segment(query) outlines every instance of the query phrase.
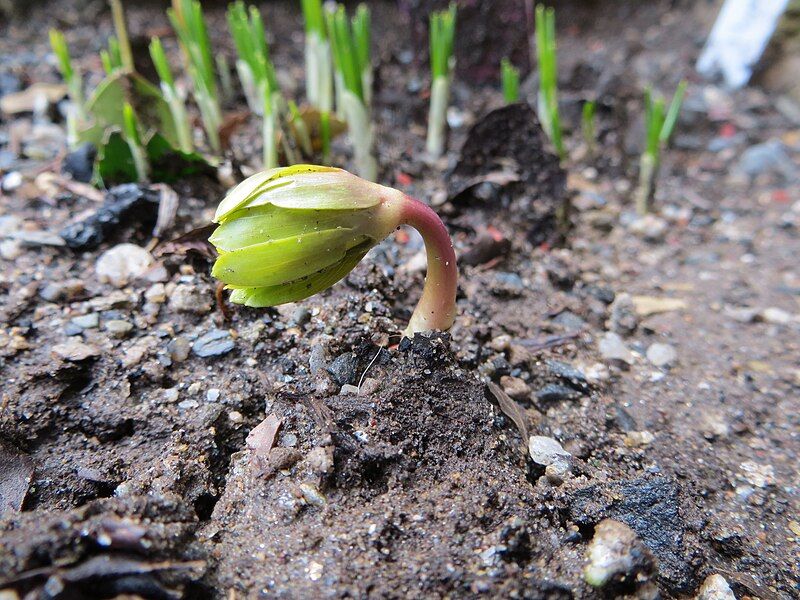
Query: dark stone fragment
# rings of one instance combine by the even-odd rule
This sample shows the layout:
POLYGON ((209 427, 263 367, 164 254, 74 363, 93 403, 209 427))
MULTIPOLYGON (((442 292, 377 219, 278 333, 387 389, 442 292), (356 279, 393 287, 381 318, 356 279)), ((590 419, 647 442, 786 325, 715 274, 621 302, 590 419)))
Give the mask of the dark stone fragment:
POLYGON ((356 356, 351 353, 345 353, 336 358, 327 369, 328 372, 339 386, 348 384, 352 385, 356 383, 358 362, 356 356))
POLYGON ((546 360, 545 364, 551 374, 566 383, 574 389, 583 392, 589 392, 589 384, 584 374, 565 362, 553 360, 546 360))
POLYGON ((640 478, 590 486, 579 490, 572 494, 569 509, 569 518, 583 530, 592 528, 603 519, 610 518, 621 521, 633 529, 658 560, 658 576, 661 584, 672 595, 679 596, 688 594, 694 590, 699 582, 698 575, 692 565, 694 557, 684 538, 688 528, 680 509, 680 499, 678 487, 673 480, 659 476, 650 478, 640 478))
POLYGON ((575 400, 581 397, 581 394, 569 387, 559 384, 552 383, 547 385, 536 393, 537 400, 544 403, 557 402, 565 400, 575 400))
POLYGON ((412 355, 423 360, 429 366, 433 366, 441 364, 450 356, 450 334, 439 332, 430 332, 428 333, 415 333, 413 339, 404 338, 399 346, 399 350, 406 352, 410 351, 412 355))
POLYGON ((97 152, 96 147, 90 143, 84 143, 76 149, 68 153, 65 157, 62 166, 62 173, 70 174, 75 181, 87 183, 91 181, 93 174, 94 162, 97 152))
POLYGON ((474 266, 486 263, 495 258, 506 255, 509 251, 511 246, 510 240, 506 238, 498 239, 494 236, 488 234, 484 234, 477 237, 466 252, 460 256, 460 263, 465 265, 474 266))
POLYGON ((120 224, 132 224, 138 229, 151 230, 156 221, 160 195, 157 191, 135 184, 124 184, 108 189, 104 203, 95 213, 83 220, 65 227, 59 234, 70 248, 77 250, 91 250, 120 230, 120 224))
POLYGON ((220 356, 228 353, 235 347, 235 343, 230 336, 229 332, 224 330, 214 329, 197 339, 192 346, 192 350, 197 356, 206 357, 220 356))
POLYGON ((615 412, 614 419, 618 427, 625 432, 636 431, 640 430, 635 420, 618 402, 614 407, 615 412))
POLYGON ((585 288, 585 292, 589 295, 599 300, 605 304, 611 304, 615 298, 615 292, 611 288, 603 286, 596 286, 592 285, 585 288))

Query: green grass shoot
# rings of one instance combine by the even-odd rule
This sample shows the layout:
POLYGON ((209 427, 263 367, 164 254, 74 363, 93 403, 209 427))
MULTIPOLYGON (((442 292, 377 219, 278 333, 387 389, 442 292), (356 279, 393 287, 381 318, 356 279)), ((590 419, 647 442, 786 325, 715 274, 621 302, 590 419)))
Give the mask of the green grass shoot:
POLYGON ((146 153, 141 139, 139 123, 134 110, 130 103, 125 102, 123 106, 123 131, 126 142, 130 150, 139 182, 147 182, 149 179, 149 165, 146 153))
POLYGON ((519 70, 512 64, 508 58, 503 58, 501 62, 501 77, 504 100, 508 104, 514 103, 519 101, 519 70))
POLYGON ((149 46, 150 55, 160 79, 162 93, 169 106, 175 124, 177 136, 180 148, 183 152, 188 153, 194 151, 190 123, 185 105, 185 99, 176 88, 173 75, 159 38, 153 37, 149 46))
POLYGON ((539 69, 539 90, 537 107, 543 128, 553 144, 559 157, 563 160, 566 156, 560 119, 558 103, 557 78, 557 49, 555 27, 555 12, 553 8, 546 8, 542 5, 537 5, 535 12, 535 29, 537 58, 539 69))
POLYGON ((452 2, 446 11, 433 11, 430 16, 430 58, 432 81, 426 147, 428 154, 435 159, 439 157, 444 153, 445 139, 446 116, 449 99, 450 82, 455 64, 453 53, 456 21, 456 5, 452 2))
POLYGON ((582 135, 589 155, 594 154, 596 147, 596 101, 592 100, 585 102, 582 107, 581 124, 582 135))

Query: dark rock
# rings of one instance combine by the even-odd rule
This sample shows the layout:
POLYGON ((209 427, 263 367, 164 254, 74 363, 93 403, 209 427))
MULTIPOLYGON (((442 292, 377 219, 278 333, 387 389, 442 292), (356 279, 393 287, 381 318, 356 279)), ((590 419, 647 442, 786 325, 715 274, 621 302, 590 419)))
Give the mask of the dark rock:
POLYGON ((581 317, 568 310, 564 310, 552 319, 553 323, 560 325, 569 331, 579 331, 587 324, 581 317))
POLYGON ((671 595, 685 595, 693 591, 699 582, 698 575, 692 565, 693 553, 684 536, 689 528, 679 509, 681 499, 675 482, 665 477, 651 477, 626 480, 589 486, 572 494, 569 510, 569 518, 581 528, 592 528, 604 519, 611 518, 622 522, 632 528, 658 560, 658 577, 661 583, 671 595))
POLYGON ((90 182, 93 176, 94 162, 97 152, 96 147, 90 143, 84 143, 76 149, 68 153, 65 157, 62 166, 62 172, 71 175, 74 180, 86 183, 90 182))
POLYGON ((536 393, 536 397, 539 402, 545 403, 556 402, 566 400, 575 400, 581 397, 581 394, 569 387, 559 384, 552 383, 547 385, 536 393))
POLYGON ((192 346, 192 350, 197 356, 206 357, 220 356, 228 353, 235 347, 235 343, 231 337, 229 332, 224 330, 214 329, 197 339, 192 346))
POLYGON ((96 212, 83 220, 66 227, 59 233, 68 246, 76 250, 91 250, 120 230, 120 224, 133 224, 137 229, 150 230, 155 225, 160 198, 159 192, 136 184, 124 184, 108 189, 104 203, 96 212))
POLYGON ((579 370, 564 362, 555 360, 548 360, 544 362, 549 372, 557 378, 565 382, 574 389, 585 393, 589 391, 590 387, 585 375, 579 370))
POLYGON ((494 279, 491 289, 492 293, 500 297, 509 298, 515 298, 521 296, 525 289, 524 282, 518 274, 505 272, 495 272, 494 279))
POLYGON ((477 237, 468 250, 460 256, 460 262, 465 265, 475 266, 486 263, 495 258, 506 255, 510 249, 511 245, 510 241, 506 238, 497 239, 494 235, 484 234, 477 237))
POLYGON ((633 417, 619 404, 615 402, 614 409, 615 413, 614 420, 619 428, 624 432, 639 431, 638 425, 633 417))
POLYGON ((21 91, 22 89, 22 82, 20 78, 13 73, 7 72, 0 72, 0 97, 9 94, 21 91))
POLYGON ((357 371, 358 367, 358 361, 356 357, 353 353, 346 353, 337 357, 326 370, 338 385, 355 384, 358 375, 357 371))
POLYGON ((615 292, 611 288, 603 286, 598 286, 590 285, 585 288, 585 292, 589 295, 599 300, 605 304, 611 304, 615 298, 615 292))

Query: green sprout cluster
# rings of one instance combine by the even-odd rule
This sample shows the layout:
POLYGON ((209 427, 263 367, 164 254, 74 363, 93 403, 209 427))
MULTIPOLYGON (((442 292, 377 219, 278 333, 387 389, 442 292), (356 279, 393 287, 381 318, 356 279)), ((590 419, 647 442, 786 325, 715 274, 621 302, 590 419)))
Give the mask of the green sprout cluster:
POLYGON ((557 49, 555 29, 555 9, 537 5, 535 12, 535 30, 537 59, 539 68, 539 87, 537 109, 544 129, 561 159, 566 157, 559 112, 557 84, 557 49))
POLYGON ((650 203, 655 190, 655 180, 660 162, 660 152, 668 143, 675 127, 686 90, 687 85, 686 81, 681 81, 677 88, 667 110, 665 100, 661 97, 654 97, 650 86, 645 91, 645 148, 640 160, 639 182, 634 194, 637 212, 641 215, 647 214, 650 209, 650 203))
POLYGON ((309 103, 323 114, 333 110, 333 71, 331 51, 322 4, 322 0, 302 0, 302 6, 305 22, 305 52, 306 74, 306 92, 309 103))
POLYGON ((444 153, 445 141, 446 116, 449 100, 450 85, 455 64, 455 59, 453 54, 456 20, 456 5, 452 2, 446 11, 433 11, 430 16, 430 61, 432 78, 426 149, 429 155, 434 158, 440 157, 444 153))
POLYGON ((64 36, 61 32, 53 29, 49 32, 51 46, 56 56, 61 74, 67 86, 70 104, 67 114, 67 128, 69 145, 74 147, 77 142, 79 123, 85 120, 82 76, 72 67, 72 62, 64 36))
POLYGON ((333 61, 341 97, 337 105, 344 115, 354 148, 354 160, 358 174, 368 180, 375 180, 377 176, 377 162, 373 153, 373 134, 368 101, 370 94, 365 88, 364 72, 370 70, 368 85, 371 85, 370 46, 370 23, 369 12, 366 6, 361 5, 352 21, 348 18, 344 6, 338 5, 335 9, 325 13, 326 22, 333 55, 333 61))
POLYGON ((519 70, 512 64, 508 58, 503 58, 501 62, 501 80, 504 99, 507 104, 515 103, 519 101, 519 70))
POLYGON ((184 152, 189 153, 193 151, 193 145, 190 122, 185 105, 185 98, 176 87, 173 75, 159 38, 153 37, 149 46, 150 55, 160 79, 160 86, 165 99, 169 106, 176 128, 176 133, 180 149, 184 152))
POLYGON ((249 16, 244 4, 241 0, 230 5, 227 14, 229 26, 239 56, 236 66, 243 89, 252 111, 263 116, 263 162, 265 168, 273 168, 278 166, 278 147, 277 140, 280 129, 280 114, 282 107, 282 95, 278 84, 274 66, 271 59, 262 18, 256 6, 249 6, 249 16))
POLYGON ((195 97, 209 143, 215 152, 220 152, 219 128, 222 122, 222 116, 210 43, 200 0, 173 0, 173 5, 167 12, 170 21, 177 35, 184 53, 186 68, 192 82, 195 97))

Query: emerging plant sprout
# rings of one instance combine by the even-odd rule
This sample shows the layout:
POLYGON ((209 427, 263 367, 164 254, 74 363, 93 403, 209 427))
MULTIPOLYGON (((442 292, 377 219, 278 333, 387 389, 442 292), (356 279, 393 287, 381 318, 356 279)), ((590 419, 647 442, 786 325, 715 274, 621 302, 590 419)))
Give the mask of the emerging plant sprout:
MULTIPOLYGON (((342 82, 341 105, 354 148, 354 159, 357 173, 366 179, 375 180, 377 176, 377 162, 373 154, 373 135, 363 83, 363 74, 365 67, 362 63, 364 51, 359 49, 359 43, 364 37, 357 39, 346 14, 344 6, 339 5, 336 9, 325 14, 333 52, 335 69, 342 82)), ((369 19, 360 25, 369 26, 369 19)), ((365 54, 369 57, 368 47, 365 54)))
POLYGON ((72 62, 64 36, 59 30, 51 29, 49 34, 51 46, 56 56, 61 74, 67 87, 70 103, 67 113, 67 135, 69 144, 72 148, 77 144, 79 124, 85 121, 83 90, 83 83, 81 75, 73 67, 72 62))
POLYGON ((639 182, 634 194, 637 212, 641 215, 648 214, 650 207, 650 202, 655 190, 655 179, 660 162, 660 152, 668 143, 676 124, 687 86, 686 81, 681 81, 674 94, 669 107, 665 115, 665 100, 660 97, 654 99, 651 88, 645 89, 645 130, 646 134, 645 149, 640 160, 639 182))
POLYGON ((265 169, 278 166, 277 136, 280 129, 279 121, 282 102, 282 97, 268 47, 262 18, 258 9, 254 6, 249 7, 249 18, 243 2, 240 1, 230 5, 227 16, 230 28, 239 56, 236 67, 249 105, 255 114, 263 115, 263 160, 265 169))
POLYGON ((115 52, 116 56, 114 60, 118 60, 119 66, 129 71, 134 71, 134 66, 132 50, 130 45, 124 11, 122 5, 121 0, 110 0, 110 4, 112 11, 112 17, 116 34, 116 38, 114 38, 115 52))
POLYGON ((323 114, 333 110, 333 70, 330 44, 327 36, 325 20, 323 14, 322 0, 302 0, 302 7, 305 23, 305 53, 306 75, 306 91, 308 102, 323 114))
POLYGON ((218 207, 214 220, 220 225, 209 239, 220 253, 211 273, 233 290, 231 301, 253 307, 263 307, 301 300, 326 289, 347 275, 368 251, 401 225, 406 224, 416 228, 424 238, 428 260, 428 272, 422 295, 404 335, 435 329, 447 330, 454 321, 457 280, 457 267, 451 240, 443 223, 431 208, 397 190, 364 180, 340 169, 313 165, 296 165, 266 171, 252 176, 231 190, 218 207))
POLYGON ((429 155, 435 158, 440 157, 444 151, 445 140, 446 113, 449 100, 449 89, 455 62, 453 54, 455 28, 456 20, 456 5, 452 2, 447 11, 433 11, 430 16, 430 56, 432 79, 426 148, 429 155))
POLYGON ((160 79, 160 87, 165 100, 168 104, 173 118, 180 149, 184 152, 189 153, 193 151, 193 145, 190 122, 185 105, 185 97, 177 88, 162 45, 159 38, 153 37, 149 47, 150 55, 160 79))
POLYGON ((215 152, 219 152, 220 148, 219 128, 222 121, 213 61, 208 34, 200 2, 196 0, 173 0, 171 9, 166 12, 177 34, 183 50, 187 69, 193 86, 195 100, 198 106, 205 131, 210 145, 215 152))
POLYGON ((582 108, 581 125, 582 133, 587 150, 588 156, 594 156, 596 149, 596 128, 595 124, 596 112, 596 101, 592 100, 584 103, 582 108))
POLYGON ((133 108, 129 103, 125 102, 123 106, 123 129, 125 140, 130 150, 137 176, 138 182, 148 182, 150 174, 150 167, 144 145, 141 139, 138 120, 133 108))
POLYGON ((371 58, 371 13, 367 5, 362 3, 358 6, 355 14, 352 19, 352 29, 356 52, 358 56, 358 62, 360 69, 360 74, 365 105, 371 107, 373 79, 373 72, 371 58))
POLYGON ((535 25, 537 60, 539 67, 539 87, 537 109, 543 128, 553 144, 557 153, 562 160, 565 156, 565 151, 559 114, 557 84, 557 50, 555 30, 555 9, 537 5, 535 13, 535 25))
POLYGON ((518 102, 519 98, 519 70, 512 64, 508 58, 503 58, 501 62, 501 77, 503 94, 505 102, 509 104, 518 102))

